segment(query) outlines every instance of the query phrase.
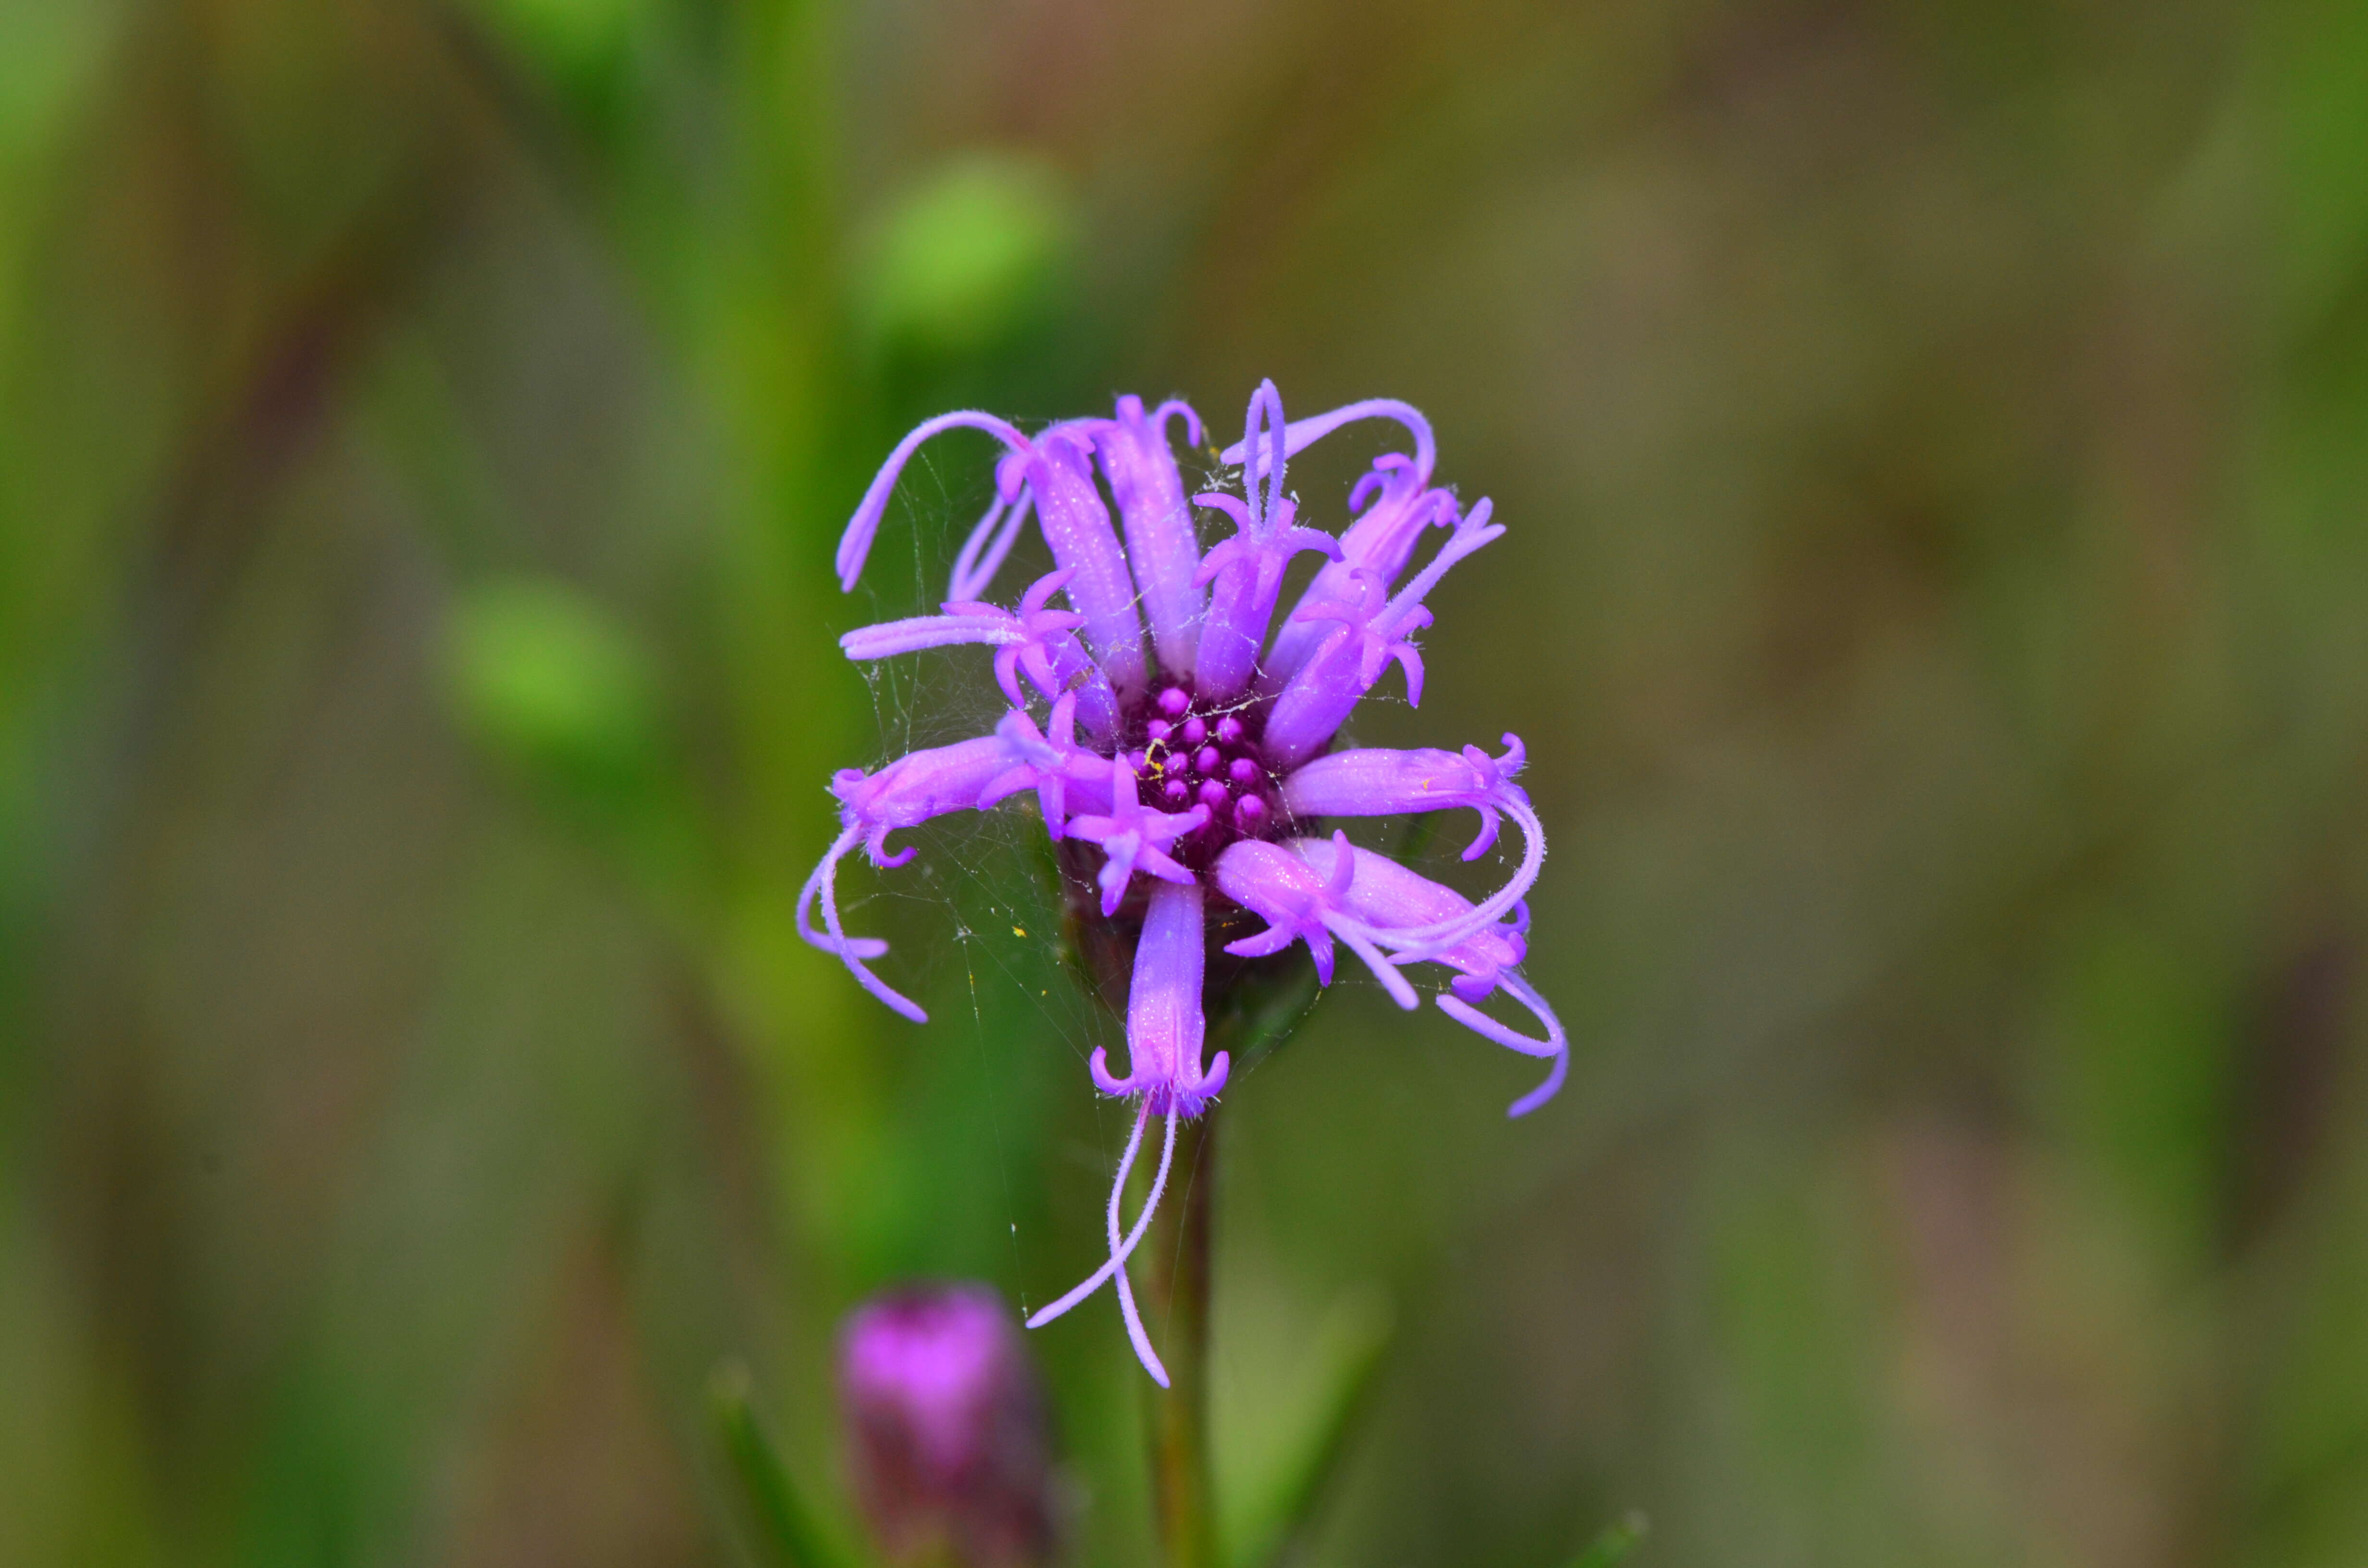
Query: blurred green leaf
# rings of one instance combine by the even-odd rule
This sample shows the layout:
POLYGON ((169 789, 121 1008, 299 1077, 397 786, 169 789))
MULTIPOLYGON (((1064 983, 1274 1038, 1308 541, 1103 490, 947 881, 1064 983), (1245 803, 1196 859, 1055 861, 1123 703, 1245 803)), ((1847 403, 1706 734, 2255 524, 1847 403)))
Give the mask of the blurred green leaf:
POLYGON ((490 23, 539 66, 557 76, 573 81, 598 73, 617 60, 627 45, 644 0, 477 0, 490 23))
POLYGON ((2314 324, 2368 259, 2368 10, 2339 0, 2309 0, 2268 13, 2262 30, 2270 108, 2275 137, 2273 171, 2283 176, 2280 242, 2273 257, 2275 274, 2287 290, 2283 303, 2296 320, 2314 324))
POLYGON ((1334 1310, 1326 1326, 1327 1379, 1312 1406, 1303 1434, 1276 1468, 1277 1478, 1268 1497, 1237 1537, 1248 1545, 1239 1560, 1246 1564, 1275 1565, 1287 1562, 1305 1540, 1318 1508, 1363 1422, 1395 1327, 1395 1314, 1388 1299, 1376 1290, 1352 1294, 1334 1310))
POLYGON ((2210 968, 2131 921, 2071 935, 2060 945, 2066 968, 2062 1045, 2054 1059, 2065 1132, 2129 1208, 2129 1217, 2167 1264, 2181 1269, 2202 1267, 2223 1229, 2232 1046, 2229 1005, 2220 994, 2210 968))
POLYGON ((0 154, 48 126, 84 87, 103 51, 120 8, 118 5, 84 0, 63 5, 55 0, 0 0, 0 154))
POLYGON ((944 356, 975 352, 1005 337, 1047 293, 1075 245, 1076 225, 1073 207, 1053 170, 1040 160, 1012 154, 978 153, 963 155, 945 165, 891 210, 879 231, 863 286, 868 317, 882 338, 893 346, 944 356))
POLYGON ((605 793, 645 778, 655 754, 657 738, 655 684, 643 653, 625 629, 590 597, 555 581, 520 578, 486 583, 463 591, 450 613, 445 651, 450 690, 461 720, 487 747, 544 780, 605 793))
POLYGON ((1608 1528, 1571 1562, 1570 1568, 1610 1568, 1624 1560, 1647 1534, 1648 1523, 1643 1514, 1632 1512, 1620 1521, 1608 1528))
POLYGON ((728 1458, 743 1487, 770 1560, 790 1568, 844 1568, 841 1556, 826 1548, 814 1518, 758 1421, 752 1404, 750 1376, 744 1365, 729 1363, 717 1369, 710 1383, 711 1408, 728 1458))

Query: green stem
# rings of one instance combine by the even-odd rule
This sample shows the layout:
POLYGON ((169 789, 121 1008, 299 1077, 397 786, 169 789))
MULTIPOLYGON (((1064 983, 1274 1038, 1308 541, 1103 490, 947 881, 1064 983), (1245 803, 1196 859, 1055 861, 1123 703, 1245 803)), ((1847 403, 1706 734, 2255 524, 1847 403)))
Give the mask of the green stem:
POLYGON ((1171 1386, 1151 1399, 1147 1436, 1159 1530, 1167 1568, 1220 1568, 1207 1429, 1207 1385, 1211 1278, 1211 1239, 1216 1169, 1216 1108, 1212 1108, 1179 1129, 1173 1177, 1184 1189, 1165 1208, 1144 1246, 1151 1255, 1148 1325, 1162 1330, 1160 1348, 1171 1386))

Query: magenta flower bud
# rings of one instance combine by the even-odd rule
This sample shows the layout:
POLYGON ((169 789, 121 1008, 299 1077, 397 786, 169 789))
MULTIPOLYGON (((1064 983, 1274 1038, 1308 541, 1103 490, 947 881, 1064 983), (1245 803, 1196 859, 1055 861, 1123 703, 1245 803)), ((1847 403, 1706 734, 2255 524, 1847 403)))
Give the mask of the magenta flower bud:
POLYGON ((840 1390, 856 1494, 882 1555, 894 1563, 950 1562, 966 1568, 1012 1568, 1051 1561, 1053 1542, 1051 1476, 1042 1393, 1017 1330, 993 1290, 978 1285, 915 1286, 876 1297, 849 1314, 840 1336, 840 1390))

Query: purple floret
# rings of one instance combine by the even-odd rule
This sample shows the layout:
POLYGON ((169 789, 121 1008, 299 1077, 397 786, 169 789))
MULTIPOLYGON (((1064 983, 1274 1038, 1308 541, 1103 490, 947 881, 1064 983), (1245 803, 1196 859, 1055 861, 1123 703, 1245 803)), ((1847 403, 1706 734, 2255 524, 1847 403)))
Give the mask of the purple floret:
POLYGON ((839 1341, 839 1393, 855 1494, 882 1556, 895 1563, 955 1562, 976 1568, 1028 1568, 1054 1555, 1053 1479, 1042 1392, 1017 1330, 994 1291, 977 1285, 911 1286, 866 1301, 847 1318, 839 1341))
POLYGON ((1567 1072, 1568 1040, 1549 1006, 1518 971, 1526 951, 1527 895, 1543 863, 1543 829, 1518 778, 1526 757, 1511 734, 1504 751, 1330 749, 1356 707, 1395 663, 1418 705, 1425 673, 1417 636, 1432 623, 1424 599, 1451 568, 1504 534, 1485 498, 1467 510, 1431 481, 1437 454, 1429 422, 1406 403, 1374 399, 1290 423, 1270 381, 1252 396, 1242 441, 1222 454, 1242 487, 1187 498, 1169 434, 1178 420, 1197 443, 1201 422, 1186 404, 1120 398, 1114 418, 1063 421, 1031 437, 993 415, 963 411, 924 423, 895 448, 850 521, 837 559, 843 587, 857 582, 903 468, 925 441, 956 427, 981 430, 999 442, 995 500, 961 549, 941 612, 855 630, 841 643, 859 661, 966 643, 993 648, 993 676, 1010 706, 989 734, 837 778, 842 830, 801 893, 797 927, 892 1008, 919 1022, 926 1015, 871 971, 887 944, 845 932, 837 896, 837 868, 858 845, 883 869, 912 858, 886 847, 894 830, 1030 793, 1076 884, 1095 890, 1077 912, 1133 948, 1123 1078, 1098 1048, 1089 1066, 1097 1088, 1138 1104, 1108 1205, 1108 1258, 1091 1277, 1028 1320, 1039 1327, 1113 1281, 1132 1344, 1155 1381, 1167 1381, 1137 1312, 1125 1268, 1165 1191, 1179 1121, 1200 1115, 1226 1082, 1226 1053, 1202 1062, 1207 945, 1255 960, 1304 942, 1325 985, 1345 947, 1403 1007, 1420 1005, 1406 969, 1433 962, 1452 977, 1435 1005, 1486 1040, 1552 1062, 1545 1081, 1510 1108, 1521 1116, 1554 1095, 1567 1072), (1523 837, 1520 862, 1504 884, 1477 902, 1316 825, 1323 820, 1455 810, 1478 814, 1467 861, 1489 851, 1508 818, 1523 837), (1304 525, 1284 483, 1288 458, 1349 423, 1394 421, 1415 449, 1384 453, 1349 494, 1351 521, 1338 537, 1304 525), (1008 609, 985 596, 1031 517, 1056 563, 1008 609), (1121 1224, 1123 1188, 1155 1117, 1165 1124, 1151 1195, 1131 1228, 1121 1224), (1326 558, 1307 588, 1277 620, 1285 573, 1304 551, 1326 558), (1478 1008, 1499 992, 1532 1016, 1538 1033, 1522 1033, 1478 1008), (1195 509, 1230 522, 1229 534, 1203 551, 1195 509), (1431 528, 1447 530, 1428 562, 1413 564, 1431 528), (1244 914, 1265 926, 1240 937, 1244 914))

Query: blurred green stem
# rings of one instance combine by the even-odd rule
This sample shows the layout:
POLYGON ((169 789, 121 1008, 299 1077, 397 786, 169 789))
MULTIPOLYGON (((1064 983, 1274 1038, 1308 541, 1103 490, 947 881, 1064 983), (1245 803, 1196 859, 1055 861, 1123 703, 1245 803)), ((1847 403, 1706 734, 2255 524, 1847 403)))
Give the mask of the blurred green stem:
POLYGON ((1171 1381, 1169 1390, 1154 1394, 1149 1409, 1148 1441, 1159 1533, 1168 1568, 1217 1568, 1220 1562, 1207 1432, 1208 1346, 1211 1290, 1211 1251, 1218 1110, 1214 1108, 1179 1128, 1175 1168, 1184 1190, 1164 1208, 1146 1244, 1152 1258, 1148 1326, 1165 1329, 1159 1349, 1171 1381))

